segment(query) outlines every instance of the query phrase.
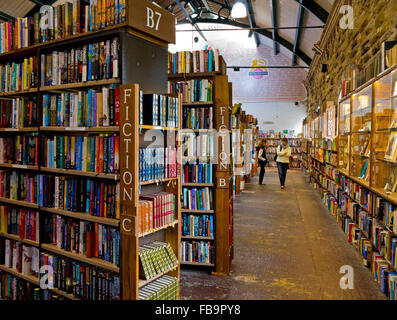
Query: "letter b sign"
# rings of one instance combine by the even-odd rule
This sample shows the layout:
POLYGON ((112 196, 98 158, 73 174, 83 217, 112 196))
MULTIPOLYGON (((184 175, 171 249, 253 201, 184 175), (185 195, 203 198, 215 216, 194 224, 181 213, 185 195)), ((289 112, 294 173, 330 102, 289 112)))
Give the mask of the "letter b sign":
POLYGON ((147 8, 147 21, 146 26, 153 29, 158 30, 162 14, 158 12, 148 7, 147 8))

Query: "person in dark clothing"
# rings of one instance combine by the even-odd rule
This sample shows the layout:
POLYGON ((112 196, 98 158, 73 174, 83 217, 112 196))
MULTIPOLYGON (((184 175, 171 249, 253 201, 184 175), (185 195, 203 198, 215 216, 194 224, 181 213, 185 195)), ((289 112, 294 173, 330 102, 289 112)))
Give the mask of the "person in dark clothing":
POLYGON ((261 185, 263 184, 263 180, 265 173, 265 168, 268 162, 268 161, 266 153, 266 142, 263 140, 261 140, 258 147, 257 146, 258 156, 258 165, 260 166, 259 185, 261 185))

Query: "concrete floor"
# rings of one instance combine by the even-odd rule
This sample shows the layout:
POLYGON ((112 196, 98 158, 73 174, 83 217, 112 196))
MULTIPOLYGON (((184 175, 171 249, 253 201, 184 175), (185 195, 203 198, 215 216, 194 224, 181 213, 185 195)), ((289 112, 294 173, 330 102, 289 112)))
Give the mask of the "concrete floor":
POLYGON ((259 186, 255 177, 251 184, 247 184, 245 192, 237 197, 235 204, 235 256, 232 267, 233 273, 226 277, 211 276, 208 271, 194 270, 183 268, 181 275, 181 299, 242 300, 246 299, 259 300, 292 300, 317 299, 328 300, 385 299, 371 273, 362 263, 359 254, 347 239, 335 220, 322 205, 319 196, 305 180, 301 171, 288 171, 286 190, 281 192, 276 171, 268 171, 265 176, 265 186, 259 186), (342 265, 351 265, 354 269, 354 290, 342 290, 339 285, 341 277, 339 270, 342 265))

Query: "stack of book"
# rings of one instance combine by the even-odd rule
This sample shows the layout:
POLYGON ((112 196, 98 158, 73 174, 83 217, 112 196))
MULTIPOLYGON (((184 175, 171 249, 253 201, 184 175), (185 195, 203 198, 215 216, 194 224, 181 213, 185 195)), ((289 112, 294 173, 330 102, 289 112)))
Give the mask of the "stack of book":
POLYGON ((183 218, 182 236, 203 237, 213 237, 214 234, 213 217, 212 215, 204 215, 200 216, 190 215, 184 215, 183 218))
POLYGON ((175 268, 178 266, 178 260, 176 256, 169 243, 159 242, 154 242, 149 244, 140 246, 139 249, 140 272, 139 273, 141 279, 149 280, 159 274, 175 268))
POLYGON ((189 210, 213 210, 213 194, 212 190, 208 187, 200 188, 191 188, 184 187, 182 190, 183 199, 182 208, 189 210))
POLYGON ((85 91, 80 91, 73 93, 66 92, 57 94, 43 94, 43 107, 42 126, 79 127, 95 127, 120 126, 120 89, 118 85, 108 87, 104 86, 99 90, 92 89, 85 91))
POLYGON ((184 82, 168 81, 168 93, 180 93, 182 97, 182 103, 203 102, 212 102, 213 92, 213 85, 212 80, 205 79, 203 80, 192 80, 184 82))
POLYGON ((42 43, 53 40, 61 39, 69 36, 90 31, 93 31, 125 22, 126 18, 126 0, 90 0, 90 4, 86 4, 81 0, 71 0, 55 7, 50 7, 50 13, 36 13, 31 17, 17 18, 13 21, 8 21, 0 24, 0 53, 10 52, 16 49, 25 48, 35 44, 42 43))
POLYGON ((41 229, 41 242, 47 244, 52 244, 63 250, 84 255, 88 258, 95 257, 111 263, 120 267, 120 232, 118 229, 97 223, 87 222, 57 215, 45 216, 41 229))
POLYGON ((183 164, 182 177, 182 183, 199 183, 212 184, 213 182, 213 165, 210 163, 188 163, 184 165, 183 164))
POLYGON ((26 165, 38 165, 38 133, 33 133, 31 134, 20 135, 16 136, 0 137, 0 164, 8 163, 26 165))
POLYGON ((56 51, 46 54, 41 54, 40 76, 41 82, 41 86, 52 86, 64 84, 109 79, 119 77, 119 68, 118 64, 119 58, 119 49, 118 51, 119 41, 118 37, 114 39, 86 45, 80 48, 74 48, 58 52, 56 51))
POLYGON ((178 278, 166 275, 163 275, 158 279, 146 285, 139 289, 139 295, 138 300, 178 300, 179 294, 179 282, 178 278))
POLYGON ((40 196, 38 187, 39 175, 25 172, 7 171, 0 170, 0 197, 2 197, 14 200, 19 200, 37 204, 40 196))
POLYGON ((198 241, 200 242, 194 241, 189 242, 185 241, 181 241, 181 262, 200 263, 213 264, 215 259, 215 247, 210 244, 210 242, 198 241))
POLYGON ((22 239, 26 239, 38 242, 39 240, 39 213, 35 211, 31 210, 22 209, 8 206, 0 206, 0 232, 4 234, 18 235, 22 239))
POLYGON ((0 65, 0 84, 1 92, 12 92, 24 90, 37 87, 38 83, 37 57, 31 57, 29 58, 25 58, 23 62, 17 63, 16 62, 8 63, 4 65, 0 65))
POLYGON ((166 178, 170 178, 177 177, 180 172, 180 165, 177 160, 177 156, 178 152, 177 148, 170 145, 165 148, 161 148, 149 147, 139 149, 139 181, 142 182, 156 180, 161 180, 166 178))
POLYGON ((199 108, 189 108, 185 107, 183 110, 183 114, 182 129, 213 129, 213 107, 199 108))
POLYGON ((19 300, 41 300, 40 288, 27 281, 23 280, 8 273, 0 271, 0 299, 19 300))
POLYGON ((171 74, 189 73, 206 72, 217 72, 221 71, 219 50, 214 50, 210 49, 208 50, 203 50, 190 52, 188 51, 184 51, 173 53, 168 53, 168 73, 171 74))
POLYGON ((160 228, 171 223, 175 220, 176 206, 176 199, 174 194, 165 192, 154 194, 149 194, 142 196, 140 196, 140 200, 138 206, 138 232, 141 233, 149 232, 155 229, 160 228))
POLYGON ((16 98, 4 100, 0 100, 0 128, 15 128, 15 129, 27 127, 33 127, 37 126, 37 97, 30 97, 28 98, 16 98))
POLYGON ((173 128, 177 128, 179 120, 178 111, 179 99, 174 97, 156 94, 142 94, 142 97, 140 107, 140 125, 146 125, 157 126, 173 128))

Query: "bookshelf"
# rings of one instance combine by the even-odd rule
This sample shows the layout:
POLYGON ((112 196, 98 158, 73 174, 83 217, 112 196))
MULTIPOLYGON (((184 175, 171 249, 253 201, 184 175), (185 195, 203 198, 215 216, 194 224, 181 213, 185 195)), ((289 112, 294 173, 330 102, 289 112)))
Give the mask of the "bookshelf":
MULTIPOLYGON (((384 293, 392 299, 396 298, 390 290, 395 283, 395 274, 397 270, 397 265, 395 257, 395 241, 397 226, 394 222, 397 203, 395 177, 395 153, 394 136, 395 104, 394 98, 395 94, 397 66, 392 66, 381 72, 375 72, 372 78, 367 78, 358 84, 343 84, 348 86, 341 95, 338 105, 337 116, 333 124, 338 127, 338 135, 331 140, 327 140, 323 142, 327 149, 336 154, 337 166, 321 161, 313 157, 309 164, 310 170, 309 180, 322 199, 329 212, 337 219, 338 223, 347 236, 349 241, 358 251, 364 263, 368 267, 384 293)), ((322 115, 315 115, 313 119, 307 119, 306 124, 311 125, 322 115)), ((311 155, 308 149, 307 154, 311 155)))
MULTIPOLYGON (((24 183, 27 191, 16 195, 3 188, 0 194, 0 214, 8 210, 22 217, 33 214, 36 218, 22 221, 36 230, 37 234, 9 233, 5 224, 0 225, 0 247, 4 248, 5 243, 23 245, 23 249, 36 248, 37 269, 52 263, 58 267, 62 262, 74 267, 79 266, 81 271, 108 285, 109 291, 102 290, 101 296, 88 296, 86 292, 77 292, 75 287, 62 288, 57 285, 39 289, 41 276, 60 277, 59 270, 54 272, 20 271, 7 267, 3 249, 0 266, 0 282, 8 276, 35 284, 34 299, 120 299, 124 300, 147 299, 154 282, 173 289, 172 299, 179 298, 180 261, 178 261, 147 279, 143 273, 141 249, 159 248, 172 251, 179 256, 181 236, 179 231, 181 218, 180 192, 181 184, 177 159, 180 151, 181 98, 174 94, 167 94, 167 43, 175 43, 175 17, 167 11, 145 0, 126 0, 124 20, 118 24, 91 31, 86 31, 31 45, 0 54, 0 64, 19 62, 26 58, 35 57, 39 71, 47 57, 97 44, 100 49, 113 41, 113 60, 102 64, 88 61, 93 77, 102 74, 104 79, 78 81, 82 74, 77 72, 77 62, 68 66, 75 69, 63 84, 55 72, 51 83, 45 82, 48 75, 38 72, 34 87, 0 93, 0 112, 5 122, 0 123, 0 139, 23 139, 19 137, 38 137, 38 141, 21 146, 36 148, 36 153, 29 153, 23 160, 15 158, 0 164, 0 178, 9 177, 24 183), (158 164, 159 176, 140 181, 139 151, 149 146, 143 137, 150 129, 163 137, 162 144, 168 152, 158 164), (145 125, 141 123, 142 97, 159 93, 168 109, 159 109, 168 125, 145 125), (46 100, 73 96, 82 104, 74 117, 62 118, 62 126, 58 122, 60 115, 46 110, 46 100), (149 206, 150 200, 141 199, 152 196, 161 197, 163 211, 168 204, 168 212, 159 214, 147 231, 143 231, 142 201, 149 206), (29 111, 20 124, 3 117, 10 111, 7 103, 11 98, 29 111), (153 28, 145 22, 148 9, 161 14, 162 19, 158 21, 158 28, 153 28), (51 194, 54 184, 65 192, 64 205, 54 204, 51 194), (60 154, 62 147, 51 154, 51 147, 64 139, 75 153, 60 154), (88 192, 88 185, 98 191, 97 204, 89 197, 81 202, 76 195, 88 192), (60 222, 68 227, 64 234, 72 238, 71 247, 59 237, 63 228, 51 235, 49 227, 62 228, 60 222), (58 165, 62 156, 74 165, 58 165), (88 152, 88 141, 100 149, 91 149, 92 159, 88 152), (93 93, 98 100, 85 100, 85 95, 93 93), (102 99, 104 92, 113 96, 108 100, 102 99), (88 158, 100 168, 90 168, 88 158), (94 251, 100 240, 103 247, 98 249, 99 255, 94 251), (114 73, 105 79, 106 70, 114 73), (91 205, 96 207, 97 213, 91 212, 91 205), (164 249, 163 244, 169 244, 170 249, 164 249), (88 116, 82 110, 93 113, 88 116), (106 115, 103 119, 95 114, 106 115), (35 166, 28 161, 36 161, 35 166), (101 147, 106 142, 107 148, 101 147)), ((150 217, 153 211, 145 211, 150 217)))
POLYGON ((213 58, 205 57, 205 67, 203 59, 201 67, 209 70, 209 63, 214 63, 212 72, 184 72, 196 70, 196 59, 202 59, 199 55, 212 54, 208 51, 180 52, 169 55, 169 92, 179 92, 182 97, 182 112, 184 121, 181 134, 188 147, 186 152, 183 156, 184 161, 181 187, 182 199, 182 231, 181 266, 195 266, 209 268, 213 275, 226 275, 231 271, 232 233, 232 211, 231 180, 230 163, 226 159, 231 157, 229 144, 223 143, 230 134, 229 113, 231 86, 226 75, 226 64, 222 56, 216 50, 213 58), (194 198, 201 197, 202 191, 204 200, 207 194, 212 198, 212 205, 196 208, 192 207, 194 198), (199 252, 205 249, 210 255, 197 256, 199 252), (209 230, 198 230, 199 225, 209 226, 209 230), (205 237, 193 233, 209 233, 205 237), (192 145, 197 145, 198 153, 192 145), (201 150, 204 143, 206 151, 201 150), (213 147, 218 144, 218 151, 213 147))

